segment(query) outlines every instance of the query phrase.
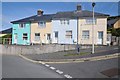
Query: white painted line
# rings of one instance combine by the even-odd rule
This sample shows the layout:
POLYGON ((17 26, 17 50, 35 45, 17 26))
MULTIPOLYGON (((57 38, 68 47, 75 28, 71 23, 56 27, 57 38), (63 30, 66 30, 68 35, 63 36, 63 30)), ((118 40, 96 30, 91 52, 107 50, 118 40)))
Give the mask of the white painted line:
POLYGON ((48 67, 51 66, 47 64, 44 66, 48 67))
POLYGON ((65 78, 73 78, 69 75, 67 74, 63 76, 67 77, 65 78))
POLYGON ((63 72, 59 70, 56 70, 57 73, 62 74, 63 74, 63 72))
POLYGON ((54 70, 55 68, 54 67, 50 67, 50 69, 54 70))

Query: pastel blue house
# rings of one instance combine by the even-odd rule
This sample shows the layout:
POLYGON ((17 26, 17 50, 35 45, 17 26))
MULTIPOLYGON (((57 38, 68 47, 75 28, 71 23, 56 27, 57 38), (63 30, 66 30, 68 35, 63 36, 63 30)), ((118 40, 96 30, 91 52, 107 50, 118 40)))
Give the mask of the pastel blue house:
POLYGON ((13 25, 12 29, 13 27, 12 36, 12 44, 25 45, 30 45, 30 23, 14 23, 13 21, 13 25))
POLYGON ((76 44, 77 40, 77 19, 73 19, 65 18, 67 19, 63 18, 65 19, 58 19, 52 20, 52 43, 65 44, 76 44))

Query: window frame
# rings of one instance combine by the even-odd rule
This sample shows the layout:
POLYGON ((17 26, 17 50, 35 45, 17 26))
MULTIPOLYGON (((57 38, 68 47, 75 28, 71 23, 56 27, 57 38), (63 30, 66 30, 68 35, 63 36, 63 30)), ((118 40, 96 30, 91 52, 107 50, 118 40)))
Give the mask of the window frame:
POLYGON ((40 33, 35 33, 34 36, 35 36, 34 39, 36 41, 40 41, 40 33), (39 36, 37 35, 36 37, 36 34, 39 34, 39 36))
POLYGON ((70 20, 68 19, 61 19, 60 21, 61 25, 69 25, 70 24, 70 20))
POLYGON ((47 27, 46 26, 46 21, 39 21, 38 23, 38 27, 43 28, 47 27), (42 23, 42 24, 41 25, 41 23, 42 23), (43 25, 43 23, 44 23, 44 24, 43 25))
POLYGON ((23 33, 22 39, 24 40, 28 40, 28 34, 29 33, 23 33), (26 34, 27 34, 27 35, 23 35, 26 34))
POLYGON ((72 37, 72 30, 67 30, 66 33, 65 37, 68 38, 72 39, 73 35, 72 37), (71 34, 66 34, 69 32, 71 34))
POLYGON ((25 28, 26 23, 25 25, 25 23, 20 23, 19 26, 19 28, 25 28), (21 26, 22 25, 24 26, 21 26))
POLYGON ((90 38, 90 31, 88 30, 83 30, 82 33, 82 40, 89 40, 90 38), (88 34, 84 33, 87 32, 88 32, 88 34))
MULTIPOLYGON (((93 23, 93 18, 86 18, 85 20, 85 24, 88 25, 92 25, 93 23)), ((95 17, 94 21, 94 24, 97 24, 97 19, 95 17)))

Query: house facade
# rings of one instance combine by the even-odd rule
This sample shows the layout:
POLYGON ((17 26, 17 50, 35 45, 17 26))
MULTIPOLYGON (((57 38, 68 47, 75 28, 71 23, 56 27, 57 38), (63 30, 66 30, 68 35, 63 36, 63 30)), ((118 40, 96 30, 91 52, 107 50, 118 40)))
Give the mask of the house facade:
POLYGON ((52 41, 53 43, 64 44, 76 44, 77 42, 77 37, 78 39, 78 44, 92 44, 92 36, 93 38, 92 34, 93 30, 92 30, 93 28, 92 27, 94 27, 94 42, 95 45, 106 45, 107 29, 107 19, 108 15, 100 13, 95 12, 95 17, 94 24, 95 22, 94 26, 93 25, 93 17, 92 19, 93 14, 92 11, 82 10, 81 6, 79 5, 78 5, 76 10, 75 11, 61 12, 56 13, 52 19, 52 41))
POLYGON ((33 22, 32 20, 31 27, 31 43, 36 44, 43 44, 41 43, 46 44, 47 44, 51 43, 51 39, 52 25, 52 21, 51 23, 52 19, 51 21, 53 15, 55 14, 43 15, 43 11, 42 10, 38 10, 37 12, 37 16, 33 17, 36 18, 39 18, 35 20, 35 19, 34 20, 33 22))
POLYGON ((113 26, 114 26, 115 30, 116 29, 120 28, 120 19, 118 19, 113 26))
MULTIPOLYGON (((93 29, 92 31, 93 26, 92 11, 82 10, 81 6, 79 5, 77 5, 77 9, 73 11, 59 12, 58 12, 55 14, 46 14, 44 15, 42 10, 38 10, 37 13, 37 15, 26 18, 19 20, 11 22, 13 23, 13 31, 12 35, 13 41, 12 39, 12 44, 20 44, 24 45, 37 44, 48 44, 52 43, 59 44, 77 44, 78 41, 78 44, 92 44, 92 35, 93 29)), ((94 29, 94 44, 99 45, 106 45, 107 31, 107 19, 108 15, 100 13, 95 12, 94 29)))
POLYGON ((12 29, 13 27, 12 40, 12 44, 24 45, 37 44, 42 44, 42 43, 46 44, 51 43, 51 19, 54 14, 52 14, 44 15, 42 10, 38 10, 37 13, 38 14, 30 17, 15 21, 11 22, 12 24, 13 22, 13 26, 12 29))
POLYGON ((114 17, 109 17, 108 20, 108 24, 107 22, 108 28, 112 28, 116 29, 120 28, 120 16, 116 16, 114 17))
POLYGON ((52 20, 52 43, 65 44, 75 44, 77 41, 77 31, 76 33, 77 29, 77 20, 75 19, 71 19, 67 18, 69 19, 65 18, 67 19, 60 19, 52 20))
POLYGON ((25 45, 30 45, 30 23, 25 23, 22 22, 18 23, 13 23, 13 27, 11 28, 13 28, 12 35, 12 44, 16 44, 25 45))
POLYGON ((93 35, 92 34, 94 34, 94 42, 95 45, 106 45, 107 43, 106 44, 107 39, 106 41, 107 37, 106 39, 107 35, 107 17, 96 17, 94 24, 95 22, 94 26, 92 22, 92 20, 93 22, 92 17, 88 17, 90 18, 81 18, 83 19, 79 18, 79 44, 92 44, 92 39, 93 35), (91 29, 94 29, 94 33, 93 32, 93 30, 91 29), (95 27, 93 28, 91 27, 95 27))

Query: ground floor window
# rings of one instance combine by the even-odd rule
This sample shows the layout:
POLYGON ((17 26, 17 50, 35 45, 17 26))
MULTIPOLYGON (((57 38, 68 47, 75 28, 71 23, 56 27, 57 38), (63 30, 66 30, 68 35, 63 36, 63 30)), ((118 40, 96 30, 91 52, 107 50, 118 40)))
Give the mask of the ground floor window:
POLYGON ((23 40, 27 40, 28 38, 28 34, 27 33, 23 33, 23 40))
POLYGON ((35 41, 40 41, 40 33, 35 33, 35 41))
POLYGON ((66 38, 72 38, 72 30, 68 31, 66 31, 66 38))
POLYGON ((89 39, 89 30, 85 30, 83 31, 82 32, 82 39, 84 40, 85 39, 89 39))

